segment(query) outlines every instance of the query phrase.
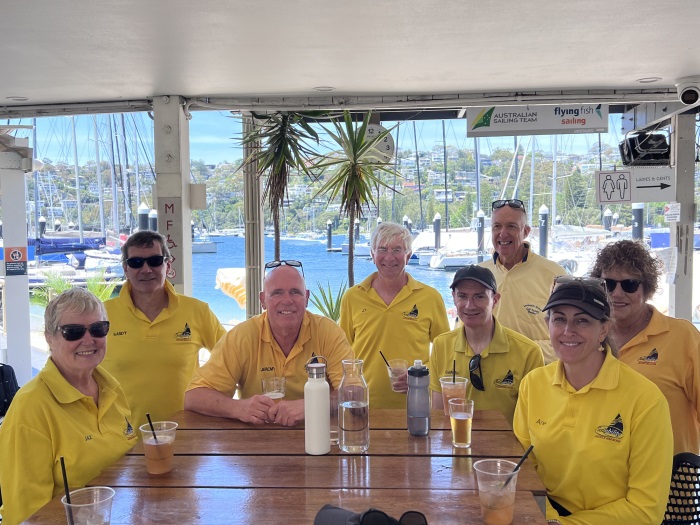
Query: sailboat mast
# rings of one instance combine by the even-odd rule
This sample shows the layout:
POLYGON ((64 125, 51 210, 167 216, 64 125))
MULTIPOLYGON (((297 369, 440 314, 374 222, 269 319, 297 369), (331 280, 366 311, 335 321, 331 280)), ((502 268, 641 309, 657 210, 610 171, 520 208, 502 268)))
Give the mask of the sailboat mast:
POLYGON ((108 127, 109 131, 110 147, 108 151, 110 155, 110 172, 112 196, 112 222, 115 235, 118 237, 120 233, 118 205, 118 196, 116 178, 114 144, 114 138, 112 128, 112 118, 108 114, 108 127))
POLYGON ((479 147, 479 138, 475 136, 474 140, 475 144, 475 153, 476 175, 476 210, 474 210, 475 216, 481 208, 481 194, 480 187, 481 167, 481 163, 479 147))
MULTIPOLYGON (((33 170, 34 190, 34 214, 35 236, 36 240, 40 238, 39 223, 39 218, 40 214, 39 207, 39 179, 38 170, 33 170)), ((36 122, 36 118, 32 118, 32 122, 33 132, 32 130, 33 157, 38 159, 37 137, 36 122)))
POLYGON ((417 141, 416 124, 413 120, 414 141, 415 147, 415 152, 416 166, 418 182, 419 196, 420 218, 420 229, 422 230, 424 226, 424 217, 422 201, 422 193, 420 175, 420 167, 418 147, 417 141))
POLYGON ((71 116, 73 145, 74 162, 76 186, 76 200, 78 219, 78 226, 80 243, 84 243, 84 237, 82 219, 82 207, 80 185, 80 171, 78 163, 75 123, 75 116, 71 116))
POLYGON ((446 134, 445 133, 445 122, 443 118, 442 123, 443 154, 444 181, 445 191, 445 227, 446 231, 449 231, 449 220, 448 197, 448 186, 447 163, 446 134))
POLYGON ((134 144, 135 166, 135 173, 136 195, 136 201, 140 206, 141 200, 141 193, 140 178, 139 165, 138 142, 138 133, 136 119, 132 113, 132 119, 134 126, 134 144))
POLYGON ((530 188, 529 211, 529 217, 531 218, 533 217, 534 201, 534 187, 535 165, 535 141, 534 136, 531 142, 531 171, 530 188))
POLYGON ((96 170, 99 209, 100 227, 101 234, 106 240, 106 235, 104 215, 104 200, 102 179, 100 162, 99 143, 99 136, 98 132, 97 119, 96 115, 93 115, 93 127, 95 139, 95 148, 96 170))
POLYGON ((400 124, 401 123, 397 124, 396 137, 396 149, 397 151, 394 158, 394 177, 392 189, 391 214, 391 221, 395 223, 395 205, 396 187, 398 167, 399 160, 398 153, 398 148, 400 133, 400 124))
POLYGON ((557 190, 557 160, 558 152, 557 135, 552 135, 553 163, 552 190, 552 204, 550 216, 556 218, 557 214, 556 204, 557 190))

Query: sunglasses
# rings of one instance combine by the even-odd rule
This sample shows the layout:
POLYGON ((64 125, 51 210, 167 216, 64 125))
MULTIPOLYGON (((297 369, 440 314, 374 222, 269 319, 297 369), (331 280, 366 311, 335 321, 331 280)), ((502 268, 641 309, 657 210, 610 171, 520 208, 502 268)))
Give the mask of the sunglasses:
POLYGON ((492 210, 499 209, 507 205, 512 208, 525 210, 524 202, 519 199, 500 199, 492 202, 492 210))
POLYGON ((277 261, 272 261, 265 264, 265 270, 273 269, 284 265, 300 269, 303 277, 304 276, 304 272, 302 263, 297 260, 275 260, 277 261))
MULTIPOLYGON (((601 278, 589 277, 581 277, 566 275, 555 277, 552 288, 552 292, 560 285, 564 284, 577 283, 583 285, 591 285, 596 287, 600 287, 603 291, 610 290, 609 285, 606 289, 606 280, 601 278)), ((614 284, 612 289, 614 289, 614 284)))
POLYGON ((470 359, 469 364, 469 368, 470 380, 475 388, 480 391, 484 391, 485 389, 483 381, 481 365, 481 355, 477 354, 470 359))
MULTIPOLYGON (((360 525, 391 525, 397 523, 395 518, 392 518, 382 511, 375 509, 370 509, 363 513, 361 518, 360 525)), ((406 511, 398 521, 398 525, 428 525, 425 515, 417 511, 406 511)))
POLYGON ((84 337, 85 333, 89 331, 90 335, 95 338, 103 338, 107 336, 110 325, 110 321, 99 321, 88 326, 77 324, 68 324, 58 327, 58 329, 61 333, 63 338, 67 341, 77 341, 84 337))
POLYGON ((618 282, 625 293, 633 293, 637 292, 642 281, 640 280, 632 279, 614 280, 616 279, 605 278, 604 281, 608 292, 611 293, 616 289, 618 282))
POLYGON ((165 256, 159 255, 154 255, 145 258, 141 257, 133 257, 126 259, 126 263, 130 268, 137 269, 142 268, 146 262, 149 267, 153 268, 161 266, 165 262, 169 260, 169 258, 165 256))

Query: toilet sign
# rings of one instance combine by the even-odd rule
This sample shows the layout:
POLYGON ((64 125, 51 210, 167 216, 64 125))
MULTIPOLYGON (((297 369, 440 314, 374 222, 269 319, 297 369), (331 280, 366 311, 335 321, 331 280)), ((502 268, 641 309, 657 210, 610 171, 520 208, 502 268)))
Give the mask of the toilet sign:
POLYGON ((676 200, 676 177, 675 168, 667 166, 657 166, 653 167, 629 167, 616 171, 595 171, 597 203, 602 205, 611 204, 654 202, 667 202, 676 200))
POLYGON ((6 276, 19 275, 27 275, 27 262, 28 260, 26 247, 4 247, 5 273, 6 276))

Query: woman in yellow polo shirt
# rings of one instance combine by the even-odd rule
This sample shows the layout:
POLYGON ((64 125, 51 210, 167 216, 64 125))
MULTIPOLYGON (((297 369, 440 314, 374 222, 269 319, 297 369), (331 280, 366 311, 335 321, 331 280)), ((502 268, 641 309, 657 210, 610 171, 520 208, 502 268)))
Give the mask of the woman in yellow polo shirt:
POLYGON ((565 277, 555 279, 555 288, 545 307, 551 342, 559 360, 544 367, 533 370, 522 380, 513 423, 515 434, 525 449, 532 444, 536 469, 547 491, 546 517, 549 523, 600 525, 614 523, 658 525, 662 521, 668 495, 672 463, 673 445, 668 403, 656 385, 619 361, 613 354, 609 333, 611 328, 610 305, 603 280, 565 277))
POLYGON ((663 267, 661 261, 653 256, 643 244, 626 239, 608 245, 599 252, 591 274, 605 280, 611 303, 612 313, 615 322, 611 334, 619 349, 619 359, 656 384, 665 396, 669 404, 674 438, 674 453, 689 452, 700 455, 700 332, 687 320, 674 318, 663 314, 648 302, 657 292, 663 267))
POLYGON ((59 457, 64 456, 70 490, 82 487, 133 446, 136 442, 136 435, 130 422, 131 414, 124 393, 114 378, 98 366, 104 357, 109 326, 103 304, 92 294, 81 288, 73 288, 61 294, 50 302, 45 311, 45 335, 50 351, 50 357, 41 372, 19 390, 0 428, 0 488, 3 500, 2 525, 14 525, 20 523, 64 490, 59 457))

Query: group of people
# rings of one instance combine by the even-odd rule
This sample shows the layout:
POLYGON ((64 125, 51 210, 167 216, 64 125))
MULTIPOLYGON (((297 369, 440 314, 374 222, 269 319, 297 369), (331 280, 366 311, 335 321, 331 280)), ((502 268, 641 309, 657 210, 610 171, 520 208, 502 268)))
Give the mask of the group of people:
POLYGON ((548 494, 546 514, 551 523, 660 523, 666 503, 673 454, 681 451, 700 452, 700 334, 690 322, 665 316, 647 302, 657 290, 661 267, 642 244, 621 240, 602 249, 588 279, 569 277, 561 266, 534 253, 526 240, 530 230, 524 204, 516 198, 492 203, 493 258, 457 271, 450 286, 459 324, 451 331, 442 295, 405 272, 411 253, 411 235, 403 226, 384 222, 374 230, 369 246, 377 271, 344 293, 339 324, 307 310, 309 296, 300 260, 268 262, 260 298, 265 311, 226 332, 205 303, 176 293, 166 278, 171 258, 163 236, 146 230, 130 236, 121 251, 127 280, 118 297, 103 303, 77 287, 55 298, 46 310, 45 331, 51 357, 43 371, 19 391, 0 429, 0 480, 4 524, 17 524, 63 490, 59 458, 64 455, 72 486, 82 486, 131 447, 137 440, 135 431, 149 412, 153 419, 167 419, 181 408, 256 424, 272 422, 292 427, 304 419, 303 391, 307 362, 323 356, 332 393, 341 384, 343 360, 362 359, 372 407, 401 408, 406 405, 407 375, 390 384, 384 361, 398 358, 429 363, 434 409, 443 407, 439 378, 452 374, 469 378, 467 395, 479 409, 500 410, 525 448, 534 444, 533 460, 548 494), (261 379, 271 376, 286 377, 286 398, 278 404, 262 393, 261 379), (198 356, 201 347, 212 351, 209 360, 200 367, 198 356))

